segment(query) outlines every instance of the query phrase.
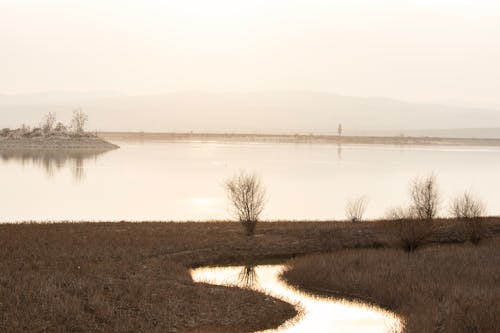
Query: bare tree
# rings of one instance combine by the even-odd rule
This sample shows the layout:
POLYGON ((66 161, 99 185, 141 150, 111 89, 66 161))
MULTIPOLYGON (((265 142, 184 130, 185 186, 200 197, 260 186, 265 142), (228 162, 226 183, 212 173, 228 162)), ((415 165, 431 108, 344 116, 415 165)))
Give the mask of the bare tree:
POLYGON ((226 191, 231 204, 231 210, 233 215, 240 221, 244 228, 248 236, 253 235, 257 223, 265 205, 265 199, 266 193, 265 189, 257 175, 246 173, 242 171, 225 182, 225 187, 226 191))
POLYGON ((463 221, 464 225, 464 229, 463 230, 465 239, 469 239, 472 243, 477 244, 479 243, 484 233, 484 228, 483 217, 486 213, 486 206, 483 201, 469 192, 465 191, 464 193, 455 197, 451 202, 449 209, 451 215, 460 221, 463 221))
POLYGON ((410 208, 418 219, 429 221, 431 221, 437 216, 440 200, 436 177, 432 174, 424 178, 415 178, 411 183, 409 188, 411 201, 411 205, 410 208))
POLYGON ((368 197, 364 196, 362 196, 348 201, 345 208, 345 211, 347 219, 353 222, 361 221, 366 210, 366 208, 368 204, 368 197))
POLYGON ((53 131, 56 121, 56 114, 52 112, 48 112, 44 117, 41 127, 44 134, 49 134, 53 131))
POLYGON ((73 115, 71 123, 71 126, 75 134, 80 135, 84 134, 85 132, 85 127, 86 123, 88 120, 88 115, 84 113, 81 109, 78 109, 73 111, 73 115))

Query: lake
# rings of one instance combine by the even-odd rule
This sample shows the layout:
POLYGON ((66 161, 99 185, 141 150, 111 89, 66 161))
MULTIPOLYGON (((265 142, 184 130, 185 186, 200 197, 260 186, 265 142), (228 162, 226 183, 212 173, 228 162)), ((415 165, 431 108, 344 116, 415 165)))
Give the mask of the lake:
POLYGON ((61 154, 47 153, 0 152, 0 217, 0 221, 85 220, 91 221, 148 220, 210 220, 231 218, 223 186, 225 180, 240 170, 256 171, 267 188, 268 200, 262 218, 271 220, 332 219, 345 219, 344 207, 349 199, 366 195, 369 199, 366 218, 381 218, 388 208, 408 203, 408 184, 417 175, 425 176, 432 171, 437 177, 442 195, 442 215, 446 214, 449 197, 461 191, 470 190, 483 198, 491 215, 499 214, 500 208, 497 191, 500 187, 500 147, 456 146, 398 146, 388 145, 261 143, 219 142, 114 141, 121 149, 106 152, 61 154))

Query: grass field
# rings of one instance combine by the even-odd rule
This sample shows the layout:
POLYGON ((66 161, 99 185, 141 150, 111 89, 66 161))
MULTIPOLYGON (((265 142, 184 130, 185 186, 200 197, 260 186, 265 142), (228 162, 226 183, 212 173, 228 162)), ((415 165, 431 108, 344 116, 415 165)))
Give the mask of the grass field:
MULTIPOLYGON (((38 224, 0 224, 0 332, 235 332, 245 332, 277 326, 297 313, 291 305, 248 290, 195 284, 189 274, 189 268, 207 265, 258 263, 273 261, 283 262, 288 259, 303 255, 347 249, 401 247, 395 222, 381 221, 359 223, 333 222, 268 222, 260 224, 254 237, 246 237, 237 223, 221 222, 199 223, 70 223, 38 224)), ((460 232, 454 221, 442 221, 430 242, 461 242, 460 232)), ((488 219, 487 226, 490 235, 500 232, 500 219, 488 219)))
POLYGON ((291 261, 289 267, 282 277, 289 283, 317 294, 343 296, 380 305, 400 315, 405 321, 405 332, 448 332, 452 333, 489 332, 500 332, 500 236, 484 241, 477 246, 471 244, 435 245, 425 247, 410 254, 398 249, 382 249, 346 250, 328 254, 322 254, 303 257, 291 261))

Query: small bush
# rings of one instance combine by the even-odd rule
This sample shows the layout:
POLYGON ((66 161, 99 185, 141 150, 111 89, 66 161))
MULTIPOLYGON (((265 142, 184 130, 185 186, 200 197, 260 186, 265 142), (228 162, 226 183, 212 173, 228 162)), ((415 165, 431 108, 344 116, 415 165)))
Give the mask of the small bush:
POLYGON ((484 215, 486 210, 484 202, 469 192, 466 191, 452 199, 449 209, 451 215, 458 219, 471 219, 480 217, 484 215))
POLYGON ((457 196, 451 201, 449 209, 451 215, 458 220, 463 222, 464 226, 464 238, 475 244, 479 243, 484 233, 484 225, 482 217, 486 214, 486 207, 483 201, 475 196, 471 193, 467 191, 457 196))
POLYGON ((395 221, 398 226, 398 233, 401 243, 403 249, 408 252, 413 252, 433 233, 433 225, 426 220, 420 218, 412 207, 407 208, 399 206, 389 209, 386 213, 386 218, 395 221))
POLYGON ((410 210, 401 206, 396 206, 398 207, 393 207, 386 210, 385 217, 388 220, 394 220, 396 221, 405 219, 409 218, 413 218, 410 210))
POLYGON ((398 225, 398 229, 399 235, 403 249, 408 252, 413 252, 432 234, 433 226, 426 221, 421 219, 407 218, 405 219, 397 220, 398 225))
POLYGON ((357 222, 362 220, 368 204, 368 199, 366 196, 362 196, 352 200, 349 200, 346 205, 345 210, 346 215, 347 219, 353 222, 357 222))

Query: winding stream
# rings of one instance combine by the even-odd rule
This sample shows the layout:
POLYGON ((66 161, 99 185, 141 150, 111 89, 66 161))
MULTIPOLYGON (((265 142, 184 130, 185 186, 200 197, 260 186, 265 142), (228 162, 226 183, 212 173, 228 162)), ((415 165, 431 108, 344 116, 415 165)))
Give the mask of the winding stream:
POLYGON ((401 325, 399 320, 396 316, 381 309, 363 304, 324 297, 317 297, 294 289, 280 280, 279 276, 285 266, 279 265, 264 265, 258 266, 208 267, 196 269, 191 271, 194 281, 220 285, 246 287, 266 293, 295 305, 301 314, 298 318, 294 318, 277 329, 269 330, 264 332, 355 332, 386 333, 399 332, 401 325))

